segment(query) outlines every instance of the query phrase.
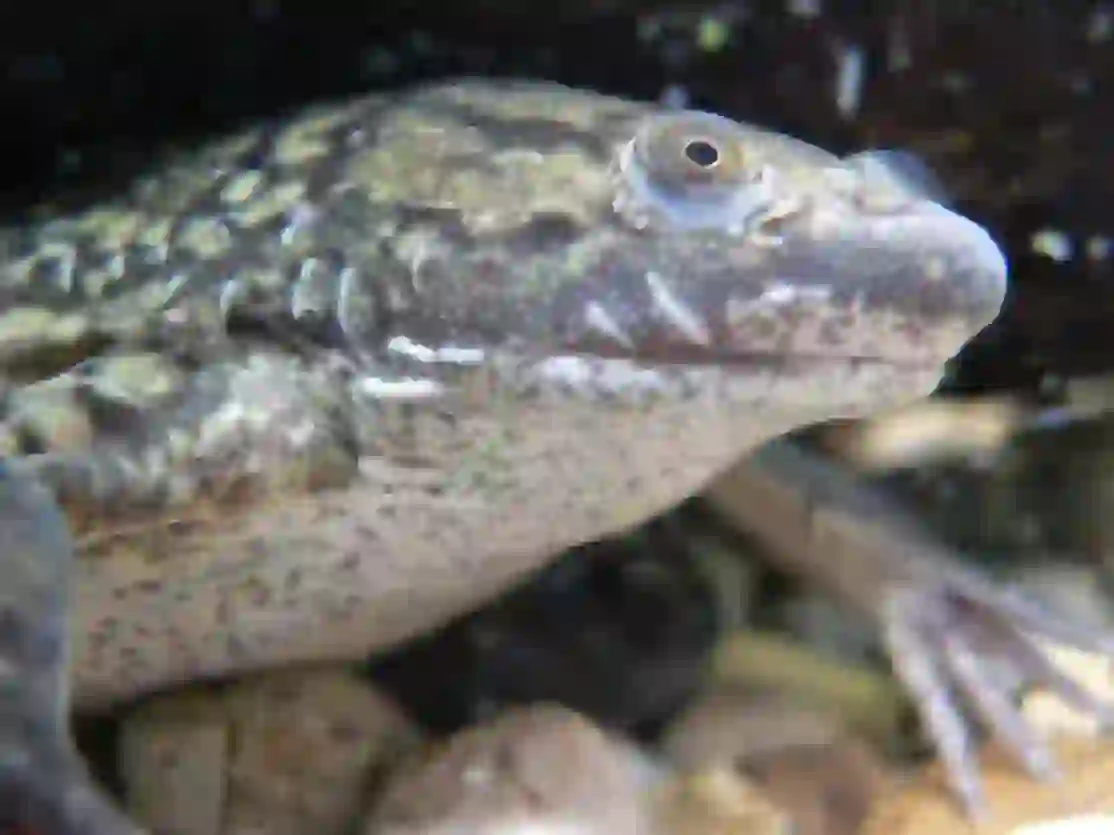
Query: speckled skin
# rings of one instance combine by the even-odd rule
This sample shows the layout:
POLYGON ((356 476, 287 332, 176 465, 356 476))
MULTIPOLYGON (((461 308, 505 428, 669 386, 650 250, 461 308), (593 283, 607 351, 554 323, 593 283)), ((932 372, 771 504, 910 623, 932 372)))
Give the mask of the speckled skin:
POLYGON ((799 141, 732 122, 656 112, 655 108, 546 84, 464 81, 310 110, 162 163, 115 201, 62 217, 48 207, 26 223, 0 230, 0 444, 13 466, 54 490, 79 543, 72 683, 77 707, 97 706, 181 681, 297 661, 355 657, 425 631, 501 591, 564 547, 632 526, 691 494, 757 443, 817 419, 870 413, 929 393, 949 356, 996 315, 1004 292, 1004 263, 983 229, 944 208, 799 141), (716 147, 713 164, 696 163, 688 153, 694 141, 716 147))

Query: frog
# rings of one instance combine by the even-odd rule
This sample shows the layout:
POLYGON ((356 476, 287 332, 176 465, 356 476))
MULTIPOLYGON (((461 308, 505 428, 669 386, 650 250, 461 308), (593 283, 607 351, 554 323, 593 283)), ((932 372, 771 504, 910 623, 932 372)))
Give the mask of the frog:
MULTIPOLYGON (((861 155, 839 156, 788 134, 720 116, 525 79, 463 78, 286 112, 201 147, 171 150, 117 193, 84 207, 38 206, 0 230, 0 489, 8 646, 1 655, 15 704, 0 720, 0 736, 15 755, 0 781, 73 822, 71 796, 90 796, 75 765, 66 779, 43 772, 33 751, 73 751, 61 716, 98 710, 174 686, 296 664, 351 660, 394 647, 496 597, 570 546, 629 529, 700 491, 747 452, 802 425, 881 412, 930 395, 956 352, 998 316, 1008 286, 1006 257, 987 230, 902 177, 887 176, 861 155), (35 689, 26 667, 40 665, 51 686, 35 689), (46 594, 65 578, 69 596, 46 594)), ((880 619, 910 615, 889 605, 885 583, 878 588, 880 619)), ((63 835, 58 822, 37 831, 63 835)))

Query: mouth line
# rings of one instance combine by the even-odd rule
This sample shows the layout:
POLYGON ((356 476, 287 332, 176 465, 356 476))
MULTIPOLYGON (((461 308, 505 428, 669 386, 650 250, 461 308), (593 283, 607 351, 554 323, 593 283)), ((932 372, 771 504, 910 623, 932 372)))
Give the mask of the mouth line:
POLYGON ((759 352, 728 356, 720 365, 730 368, 738 367, 743 368, 759 365, 766 367, 805 365, 811 367, 825 366, 882 367, 918 371, 936 367, 946 361, 924 361, 904 360, 872 355, 829 355, 804 353, 782 354, 759 352))
POLYGON ((717 368, 740 374, 756 370, 810 371, 825 367, 878 367, 919 373, 941 368, 951 356, 917 359, 894 358, 876 355, 830 354, 799 352, 785 353, 773 351, 757 351, 735 352, 712 357, 705 353, 688 356, 671 351, 669 357, 656 353, 643 354, 631 353, 594 353, 597 358, 607 360, 621 360, 658 368, 717 368))

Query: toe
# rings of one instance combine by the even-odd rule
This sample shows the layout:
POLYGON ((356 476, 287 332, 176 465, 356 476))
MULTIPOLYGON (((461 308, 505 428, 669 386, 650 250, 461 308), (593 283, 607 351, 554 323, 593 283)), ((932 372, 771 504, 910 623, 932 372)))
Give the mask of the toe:
POLYGON ((926 728, 927 734, 943 763, 945 777, 970 816, 978 817, 985 811, 985 803, 972 736, 947 678, 941 667, 931 639, 924 634, 921 627, 925 621, 915 615, 921 611, 913 597, 903 595, 888 605, 883 634, 895 673, 909 692, 926 728))

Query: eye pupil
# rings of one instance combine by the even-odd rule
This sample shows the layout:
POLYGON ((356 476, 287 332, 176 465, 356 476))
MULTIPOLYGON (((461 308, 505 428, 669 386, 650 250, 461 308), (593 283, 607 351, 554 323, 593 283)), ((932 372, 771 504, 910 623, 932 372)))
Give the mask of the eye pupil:
POLYGON ((711 142, 701 139, 689 141, 684 148, 684 155, 689 161, 702 168, 711 168, 719 161, 720 157, 718 150, 711 142))

